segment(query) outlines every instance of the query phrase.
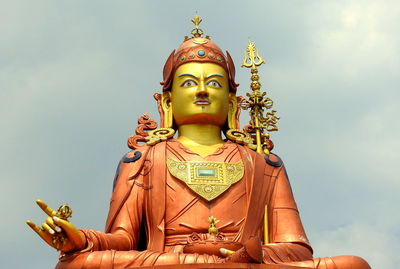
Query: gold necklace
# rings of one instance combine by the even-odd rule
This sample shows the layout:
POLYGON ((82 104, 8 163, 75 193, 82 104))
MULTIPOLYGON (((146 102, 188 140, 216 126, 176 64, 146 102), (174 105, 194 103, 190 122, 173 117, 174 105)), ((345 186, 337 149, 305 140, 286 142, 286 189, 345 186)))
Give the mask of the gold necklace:
POLYGON ((233 184, 239 181, 244 176, 244 166, 242 161, 235 163, 216 162, 208 161, 179 161, 168 158, 167 161, 167 166, 169 171, 173 176, 182 181, 192 190, 205 199, 209 201, 213 200, 224 192, 233 184))

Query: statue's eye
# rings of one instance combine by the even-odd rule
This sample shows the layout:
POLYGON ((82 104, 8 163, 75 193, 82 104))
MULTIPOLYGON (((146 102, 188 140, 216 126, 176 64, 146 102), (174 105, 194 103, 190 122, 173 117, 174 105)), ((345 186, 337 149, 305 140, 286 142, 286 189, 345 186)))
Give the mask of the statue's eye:
POLYGON ((212 81, 209 81, 205 84, 208 86, 215 88, 220 88, 222 87, 220 83, 219 82, 215 80, 210 80, 212 81))
POLYGON ((183 87, 192 87, 197 85, 197 84, 194 80, 190 79, 185 81, 184 81, 182 85, 180 86, 183 87))

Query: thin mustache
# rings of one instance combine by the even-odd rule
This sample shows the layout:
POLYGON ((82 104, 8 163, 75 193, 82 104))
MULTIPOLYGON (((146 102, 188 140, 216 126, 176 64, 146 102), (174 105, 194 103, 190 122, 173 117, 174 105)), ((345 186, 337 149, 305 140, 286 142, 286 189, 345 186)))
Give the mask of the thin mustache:
POLYGON ((195 97, 193 100, 194 102, 199 101, 209 101, 207 102, 211 103, 211 99, 210 101, 209 97, 203 97, 205 98, 201 97, 195 97))

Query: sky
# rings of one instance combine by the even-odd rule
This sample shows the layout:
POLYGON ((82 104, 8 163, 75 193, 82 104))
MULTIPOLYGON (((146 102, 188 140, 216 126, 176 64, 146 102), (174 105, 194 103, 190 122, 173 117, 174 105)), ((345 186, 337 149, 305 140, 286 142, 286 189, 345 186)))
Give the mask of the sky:
MULTIPOLYGON (((285 162, 302 220, 316 257, 323 257, 347 254, 364 257, 374 268, 395 269, 400 262, 399 166, 400 136, 399 76, 400 64, 400 2, 393 0, 361 0, 315 1, 311 0, 259 1, 46 1, 0 1, 0 179, 1 187, 0 204, 0 268, 53 268, 57 261, 57 252, 45 244, 24 222, 29 219, 40 225, 46 217, 34 202, 40 198, 53 207, 68 203, 73 209, 72 222, 79 228, 104 229, 114 173, 119 160, 129 150, 125 142, 134 131, 138 117, 147 111, 154 120, 159 117, 152 95, 161 91, 162 70, 164 62, 172 50, 178 47, 193 27, 190 21, 196 11, 203 19, 201 27, 223 50, 228 50, 236 63, 238 94, 245 95, 249 88, 249 70, 240 67, 244 50, 249 39, 255 42, 266 64, 258 68, 263 89, 274 101, 274 107, 280 117, 279 131, 270 135, 276 146, 274 150, 285 162)), ((242 123, 246 123, 246 112, 242 112, 242 123)))

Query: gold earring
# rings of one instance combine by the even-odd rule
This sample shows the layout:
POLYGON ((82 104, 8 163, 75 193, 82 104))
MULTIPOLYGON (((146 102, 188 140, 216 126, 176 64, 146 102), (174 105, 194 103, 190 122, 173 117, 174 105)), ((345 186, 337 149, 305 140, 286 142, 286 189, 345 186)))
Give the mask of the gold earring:
POLYGON ((164 92, 162 94, 161 104, 164 115, 163 122, 163 126, 160 127, 164 128, 172 128, 173 124, 173 116, 171 102, 171 93, 168 91, 164 92))
POLYGON ((233 94, 231 92, 229 98, 228 121, 228 126, 229 130, 227 130, 225 134, 228 139, 236 143, 245 145, 251 149, 255 150, 256 146, 253 139, 250 134, 242 130, 239 130, 238 113, 239 113, 238 108, 239 110, 238 104, 242 99, 241 97, 237 97, 233 94))
POLYGON ((237 118, 236 118, 238 107, 237 101, 237 97, 234 94, 230 93, 229 96, 229 100, 228 119, 228 125, 229 129, 238 129, 237 122, 237 118))

